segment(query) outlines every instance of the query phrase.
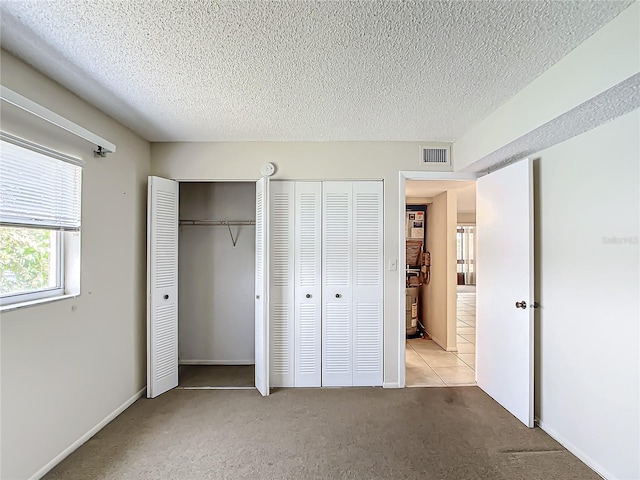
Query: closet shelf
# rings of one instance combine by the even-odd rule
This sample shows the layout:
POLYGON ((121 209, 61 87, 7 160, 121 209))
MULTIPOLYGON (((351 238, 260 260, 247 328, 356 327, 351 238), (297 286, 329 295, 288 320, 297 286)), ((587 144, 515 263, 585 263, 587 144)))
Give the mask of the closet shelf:
POLYGON ((255 220, 232 220, 234 221, 226 220, 196 220, 186 219, 184 220, 180 220, 179 223, 181 225, 204 226, 244 226, 255 225, 255 220))

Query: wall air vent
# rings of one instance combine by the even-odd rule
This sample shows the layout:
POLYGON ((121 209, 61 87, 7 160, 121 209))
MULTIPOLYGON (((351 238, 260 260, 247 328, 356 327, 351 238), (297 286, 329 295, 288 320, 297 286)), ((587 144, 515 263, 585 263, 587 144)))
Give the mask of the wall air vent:
POLYGON ((451 165, 450 150, 450 146, 421 146, 421 165, 451 165))

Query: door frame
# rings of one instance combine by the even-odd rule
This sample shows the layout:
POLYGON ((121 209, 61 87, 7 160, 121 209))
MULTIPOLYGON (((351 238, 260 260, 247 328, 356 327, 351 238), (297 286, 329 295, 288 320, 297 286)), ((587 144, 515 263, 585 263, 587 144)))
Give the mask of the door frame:
MULTIPOLYGON (((180 184, 185 183, 251 183, 255 184, 259 179, 261 177, 245 178, 241 179, 237 178, 231 179, 210 179, 212 178, 205 179, 177 178, 170 175, 165 175, 158 174, 154 175, 149 175, 148 177, 154 176, 173 181, 178 184, 178 202, 180 195, 180 184)), ((176 322, 179 324, 179 314, 176 322)), ((244 389, 247 387, 238 387, 238 389, 244 389)), ((179 221, 179 209, 178 211, 178 223, 179 221)), ((254 365, 255 363, 255 351, 254 353, 254 365)), ((147 289, 149 282, 147 278, 147 289)), ((179 359, 178 360, 178 367, 180 366, 179 359)), ((255 340, 255 332, 254 334, 254 342, 255 340)), ((250 388, 258 388, 256 386, 250 388)))
POLYGON ((406 369, 405 359, 406 351, 406 325, 405 314, 406 279, 402 272, 406 263, 405 231, 406 199, 406 180, 416 180, 427 181, 431 180, 464 181, 476 181, 481 175, 476 173, 456 172, 437 172, 415 171, 399 171, 398 247, 398 325, 398 387, 403 389, 406 385, 406 381, 405 377, 406 369))

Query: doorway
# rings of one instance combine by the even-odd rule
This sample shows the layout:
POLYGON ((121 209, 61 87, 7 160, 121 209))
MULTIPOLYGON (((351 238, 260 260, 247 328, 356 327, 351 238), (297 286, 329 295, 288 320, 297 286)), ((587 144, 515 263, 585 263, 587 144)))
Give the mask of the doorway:
MULTIPOLYGON (((457 291, 457 257, 456 240, 458 221, 473 222, 475 213, 475 175, 421 173, 415 177, 407 175, 401 189, 403 209, 420 204, 426 206, 425 239, 422 255, 426 258, 421 269, 428 271, 428 276, 423 275, 419 286, 418 329, 417 335, 402 334, 402 349, 404 364, 404 386, 430 386, 475 385, 475 292, 457 291)), ((401 242, 404 247, 407 238, 406 230, 401 242)), ((404 252, 406 263, 408 253, 404 252)))
POLYGON ((253 291, 255 272, 255 221, 256 207, 255 182, 179 182, 178 280, 178 327, 179 389, 205 389, 254 388, 254 371, 255 367, 253 291))
MULTIPOLYGON (((476 229, 475 224, 475 210, 466 216, 473 218, 473 222, 468 222, 462 223, 460 218, 462 214, 458 209, 458 223, 456 231, 457 271, 457 285, 460 287, 468 286, 475 287, 476 282, 475 267, 475 255, 476 247, 475 240, 476 236, 475 233, 476 229)), ((474 291, 474 288, 458 288, 462 291, 474 291)))
POLYGON ((426 387, 465 386, 476 385, 475 378, 475 292, 459 292, 457 298, 457 318, 456 322, 457 338, 457 350, 448 352, 431 339, 428 335, 410 338, 406 339, 406 387, 426 387))
MULTIPOLYGON (((478 239, 479 260, 482 274, 480 295, 477 300, 477 316, 479 321, 476 338, 476 381, 478 386, 529 427, 533 427, 533 371, 534 355, 533 326, 534 310, 538 305, 534 298, 533 211, 533 169, 531 159, 524 159, 484 175, 468 179, 477 181, 477 224, 481 235, 478 239)), ((444 174, 400 172, 400 216, 406 208, 405 186, 408 180, 463 180, 462 174, 444 174)), ((448 289, 445 297, 450 303, 456 288, 456 260, 442 262, 453 268, 451 277, 446 278, 448 289)), ((447 333, 447 350, 451 350, 449 340, 456 337, 455 322, 447 315, 447 333)), ((402 354, 399 358, 399 386, 405 386, 405 358, 402 354)), ((399 352, 407 353, 404 338, 399 338, 399 352)), ((455 234, 455 215, 450 215, 452 228, 446 230, 455 234)), ((399 257, 404 261, 406 252, 401 247, 399 257)), ((399 295, 403 292, 405 282, 399 282, 399 295)), ((451 237, 451 250, 455 250, 455 236, 451 237)), ((434 256, 432 251, 432 276, 435 265, 434 256)), ((398 230, 402 242, 404 228, 398 230)), ((405 322, 399 322, 403 332, 405 322)), ((443 192, 444 197, 449 197, 449 192, 443 192)))

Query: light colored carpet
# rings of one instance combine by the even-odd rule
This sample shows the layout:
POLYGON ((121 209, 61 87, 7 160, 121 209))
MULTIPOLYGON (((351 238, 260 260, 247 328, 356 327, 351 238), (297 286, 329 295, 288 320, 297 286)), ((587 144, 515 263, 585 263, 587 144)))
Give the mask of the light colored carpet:
POLYGON ((255 369, 254 365, 181 365, 179 369, 179 387, 253 387, 255 384, 255 369))
POLYGON ((265 399, 253 390, 173 390, 153 400, 140 399, 47 475, 47 480, 126 479, 393 479, 449 480, 478 479, 504 480, 599 479, 596 474, 539 429, 528 429, 476 387, 412 389, 351 388, 335 389, 278 389, 265 399))

